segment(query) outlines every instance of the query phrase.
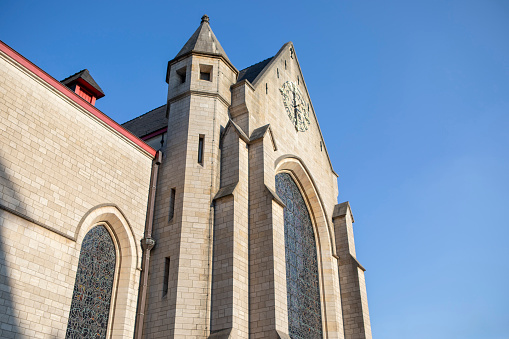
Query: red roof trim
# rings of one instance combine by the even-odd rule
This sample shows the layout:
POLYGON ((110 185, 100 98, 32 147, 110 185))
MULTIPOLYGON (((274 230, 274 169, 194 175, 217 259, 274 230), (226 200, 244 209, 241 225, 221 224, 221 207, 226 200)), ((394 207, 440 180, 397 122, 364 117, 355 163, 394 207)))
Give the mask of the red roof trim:
POLYGON ((105 96, 105 94, 104 94, 99 91, 85 80, 83 78, 79 78, 73 83, 77 83, 82 86, 86 88, 85 89, 93 95, 98 99, 99 99, 105 96))
POLYGON ((146 140, 151 138, 162 134, 166 132, 167 132, 168 127, 164 127, 151 133, 141 137, 142 140, 146 140))
POLYGON ((105 114, 80 97, 58 81, 10 47, 0 40, 0 50, 16 61, 22 66, 43 80, 70 99, 77 104, 92 114, 112 128, 127 138, 141 148, 153 156, 155 156, 156 151, 140 139, 125 129, 105 114))

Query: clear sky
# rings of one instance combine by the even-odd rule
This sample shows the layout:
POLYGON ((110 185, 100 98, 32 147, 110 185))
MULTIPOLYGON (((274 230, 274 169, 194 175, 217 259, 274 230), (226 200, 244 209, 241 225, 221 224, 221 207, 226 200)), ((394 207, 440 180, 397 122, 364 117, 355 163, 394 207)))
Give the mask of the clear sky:
POLYGON ((232 62, 239 70, 274 55, 285 42, 293 41, 335 170, 339 173, 339 202, 350 200, 356 222, 354 226, 358 258, 365 267, 372 328, 375 339, 509 339, 509 331, 509 161, 509 1, 471 0, 373 1, 369 0, 327 1, 147 1, 71 2, 2 0, 0 4, 0 39, 59 80, 87 67, 107 95, 96 103, 98 108, 120 123, 166 103, 166 62, 173 58, 199 25, 202 14, 209 14, 212 28, 232 62))

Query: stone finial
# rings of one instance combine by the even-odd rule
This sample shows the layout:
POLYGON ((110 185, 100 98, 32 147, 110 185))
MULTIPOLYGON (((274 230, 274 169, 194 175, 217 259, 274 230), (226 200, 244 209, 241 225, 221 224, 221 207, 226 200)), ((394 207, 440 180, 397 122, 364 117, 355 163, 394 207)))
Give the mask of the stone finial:
POLYGON ((201 23, 205 23, 203 22, 209 23, 209 19, 208 15, 204 14, 201 19, 201 23))

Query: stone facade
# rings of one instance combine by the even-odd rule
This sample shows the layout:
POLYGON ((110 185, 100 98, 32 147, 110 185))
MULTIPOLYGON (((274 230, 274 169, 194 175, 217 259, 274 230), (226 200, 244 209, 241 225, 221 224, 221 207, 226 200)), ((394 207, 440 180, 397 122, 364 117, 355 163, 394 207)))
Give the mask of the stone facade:
POLYGON ((117 338, 133 337, 141 258, 139 242, 143 235, 152 159, 152 155, 129 140, 95 115, 91 105, 88 110, 78 104, 81 99, 66 89, 40 76, 35 66, 27 67, 19 62, 20 57, 3 45, 0 55, 0 181, 0 265, 1 317, 0 338, 61 338, 65 336, 81 244, 88 230, 98 224, 105 225, 114 237, 118 260, 115 279, 114 313, 108 332, 117 338))
MULTIPOLYGON (((94 108, 40 74, 7 53, 0 54, 1 163, 2 175, 1 205, 0 292, 3 299, 0 337, 65 337, 81 242, 89 229, 96 225, 105 225, 113 236, 120 259, 118 264, 108 337, 129 338, 134 336, 136 319, 144 319, 137 327, 136 338, 290 338, 285 243, 285 205, 275 192, 275 178, 278 173, 288 173, 300 189, 310 215, 316 241, 323 338, 371 339, 371 334, 363 269, 356 259, 352 227, 353 217, 348 203, 337 204, 337 176, 333 169, 304 80, 293 44, 286 43, 275 56, 240 72, 230 62, 204 16, 200 26, 176 57, 169 62, 167 72, 168 92, 165 125, 153 128, 164 132, 163 157, 157 181, 152 233, 147 235, 147 209, 154 150, 133 138, 131 133, 105 118, 94 108), (148 282, 146 298, 138 295, 143 255, 148 282), (285 105, 281 89, 289 82, 294 88, 292 106, 285 105), (143 252, 139 242, 144 236, 153 238, 157 244, 152 250, 143 252), (305 130, 298 130, 295 120, 304 111, 309 112, 305 130), (136 318, 136 310, 142 313, 138 300, 145 300, 143 317, 136 318)), ((141 119, 123 125, 137 134, 133 127, 141 119)), ((156 138, 145 130, 138 137, 156 138)))

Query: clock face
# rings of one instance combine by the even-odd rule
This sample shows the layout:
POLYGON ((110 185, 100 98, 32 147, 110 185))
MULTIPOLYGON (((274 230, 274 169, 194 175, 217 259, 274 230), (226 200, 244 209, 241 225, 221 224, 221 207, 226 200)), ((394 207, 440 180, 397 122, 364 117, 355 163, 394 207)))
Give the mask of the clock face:
POLYGON ((304 97, 298 87, 294 82, 286 81, 280 89, 286 111, 290 120, 294 125, 295 129, 302 132, 306 131, 309 127, 310 122, 309 117, 309 104, 305 101, 304 97))

